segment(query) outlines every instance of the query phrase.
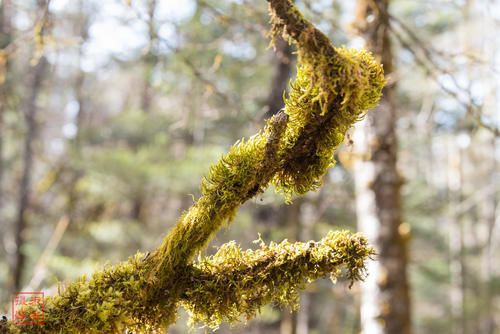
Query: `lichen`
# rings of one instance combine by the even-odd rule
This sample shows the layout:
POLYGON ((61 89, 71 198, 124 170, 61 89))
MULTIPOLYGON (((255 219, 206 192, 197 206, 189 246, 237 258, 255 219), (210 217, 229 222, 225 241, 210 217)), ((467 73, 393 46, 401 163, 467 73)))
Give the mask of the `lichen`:
POLYGON ((289 0, 267 0, 270 5, 273 25, 272 34, 283 34, 298 46, 299 62, 298 74, 285 101, 285 110, 274 116, 263 130, 246 141, 238 141, 216 165, 212 166, 201 184, 201 197, 179 220, 158 249, 148 256, 139 253, 123 263, 94 272, 90 278, 82 277, 77 281, 61 288, 58 294, 45 299, 45 321, 43 325, 15 325, 8 321, 0 321, 0 332, 53 333, 107 333, 128 330, 146 332, 165 329, 175 322, 178 307, 182 305, 191 313, 193 322, 203 322, 214 329, 222 321, 235 321, 252 318, 267 302, 297 306, 298 289, 304 288, 308 282, 328 274, 338 276, 344 266, 348 280, 361 280, 365 262, 374 252, 363 237, 332 232, 319 242, 270 244, 255 251, 241 251, 233 242, 223 246, 215 256, 193 263, 193 258, 222 226, 230 223, 240 205, 263 191, 271 184, 283 192, 288 202, 292 195, 318 189, 325 171, 334 164, 333 155, 348 129, 378 102, 385 81, 382 67, 375 62, 369 53, 333 47, 326 36, 309 23, 289 0))

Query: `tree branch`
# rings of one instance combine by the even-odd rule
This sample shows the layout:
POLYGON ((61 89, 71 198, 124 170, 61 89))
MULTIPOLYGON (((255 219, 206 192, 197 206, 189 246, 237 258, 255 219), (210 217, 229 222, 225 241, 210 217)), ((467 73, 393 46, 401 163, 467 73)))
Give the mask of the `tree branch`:
MULTIPOLYGON (((281 33, 289 36, 298 45, 299 65, 298 73, 285 102, 285 112, 280 112, 271 119, 266 127, 247 141, 238 141, 218 163, 211 167, 208 175, 201 183, 202 196, 180 219, 159 248, 149 256, 138 255, 119 265, 95 272, 89 281, 84 276, 45 301, 45 322, 43 326, 22 327, 23 331, 28 330, 48 333, 71 332, 119 332, 126 328, 145 332, 168 328, 175 320, 178 306, 182 304, 193 312, 194 320, 203 320, 213 327, 223 320, 236 320, 229 313, 230 309, 208 302, 221 297, 223 285, 211 285, 219 279, 236 279, 226 302, 237 298, 240 303, 233 306, 243 315, 250 317, 266 302, 271 300, 295 304, 297 288, 303 287, 304 279, 311 280, 331 272, 338 276, 340 266, 345 264, 349 279, 360 280, 365 261, 373 252, 361 237, 332 234, 318 243, 273 246, 265 247, 258 251, 237 252, 232 244, 222 248, 219 254, 196 265, 190 264, 194 255, 205 246, 220 227, 231 220, 241 204, 264 191, 271 182, 290 199, 293 194, 301 194, 318 188, 327 169, 334 165, 333 153, 343 140, 347 129, 378 102, 384 83, 383 70, 368 53, 334 48, 326 36, 309 23, 289 0, 268 0, 273 17, 273 34, 281 33), (239 286, 249 293, 252 288, 258 288, 249 300, 236 290, 239 286), (254 281, 261 276, 264 281, 254 281), (210 288, 217 289, 208 294, 210 288)), ((3 328, 21 329, 5 322, 3 328)))
POLYGON ((274 302, 280 305, 290 305, 294 310, 298 308, 299 289, 305 289, 309 282, 329 275, 333 281, 342 276, 343 267, 347 269, 346 277, 352 281, 363 278, 359 276, 364 272, 364 260, 374 254, 373 248, 367 247, 367 239, 358 234, 351 236, 344 232, 331 232, 319 242, 291 243, 285 240, 279 245, 272 243, 269 247, 261 242, 261 248, 256 251, 249 250, 243 251, 233 243, 224 244, 213 257, 204 259, 190 268, 189 278, 191 283, 182 298, 182 304, 189 312, 192 323, 203 322, 215 330, 221 322, 232 322, 251 319, 267 303, 274 302))

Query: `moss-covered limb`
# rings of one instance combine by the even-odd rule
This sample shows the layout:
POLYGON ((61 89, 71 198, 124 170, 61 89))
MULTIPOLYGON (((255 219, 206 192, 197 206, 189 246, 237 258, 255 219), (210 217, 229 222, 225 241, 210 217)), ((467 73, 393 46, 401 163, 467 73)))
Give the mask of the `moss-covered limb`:
POLYGON ((299 52, 304 56, 304 52, 313 53, 322 53, 330 57, 335 55, 336 53, 327 36, 313 26, 309 21, 305 19, 301 13, 296 7, 291 0, 266 0, 269 4, 270 10, 272 17, 272 26, 271 33, 274 43, 274 37, 281 34, 285 39, 290 37, 299 44, 299 52))
MULTIPOLYGON (((239 205, 265 189, 280 165, 278 151, 289 117, 283 113, 278 113, 269 122, 264 130, 247 141, 242 141, 234 145, 229 153, 210 169, 210 173, 202 184, 202 196, 179 221, 165 240, 161 247, 144 261, 138 261, 137 257, 111 268, 95 272, 90 280, 82 279, 69 285, 59 295, 47 299, 46 305, 44 332, 78 332, 87 331, 108 332, 118 328, 138 329, 142 331, 167 326, 175 321, 178 300, 186 287, 182 284, 187 265, 195 253, 206 244, 223 223, 231 219, 239 205)), ((36 331, 39 326, 23 327, 23 329, 36 331)))
POLYGON ((331 84, 330 80, 336 76, 335 69, 332 68, 338 57, 337 51, 330 42, 328 37, 306 20, 291 0, 267 0, 271 14, 272 28, 271 33, 273 37, 273 42, 275 36, 281 34, 285 38, 289 38, 298 45, 299 64, 304 67, 308 68, 311 81, 310 89, 317 84, 319 90, 316 98, 323 103, 322 110, 326 111, 328 107, 324 104, 333 103, 333 99, 328 100, 328 98, 334 98, 336 94, 332 94, 331 84))
POLYGON ((3 332, 0 324, 0 332, 17 333, 103 333, 121 332, 125 328, 144 332, 161 327, 165 313, 156 306, 148 304, 147 292, 150 287, 147 277, 147 273, 141 267, 143 255, 138 254, 127 261, 113 267, 108 266, 101 270, 94 272, 90 278, 80 277, 77 281, 65 286, 61 286, 58 295, 45 298, 43 325, 14 325, 9 322, 4 324, 3 332), (5 330, 9 325, 10 331, 5 330))
POLYGON ((247 141, 242 140, 233 145, 229 153, 220 159, 216 165, 211 166, 208 176, 203 180, 201 186, 202 196, 183 216, 179 222, 165 239, 164 243, 148 261, 154 263, 157 257, 161 258, 158 265, 157 274, 162 277, 164 273, 171 274, 171 269, 191 260, 192 256, 209 241, 211 237, 222 225, 233 217, 237 208, 246 201, 264 190, 280 165, 280 158, 278 154, 281 139, 286 128, 288 116, 281 112, 274 116, 263 131, 252 137, 247 141))
MULTIPOLYGON (((182 300, 190 308, 203 304, 210 308, 215 306, 207 302, 218 297, 190 292, 193 299, 199 298, 199 303, 185 299, 189 279, 196 273, 203 273, 202 267, 189 267, 193 255, 207 244, 216 231, 233 217, 239 205, 261 192, 272 182, 289 197, 293 194, 301 194, 318 188, 327 169, 333 165, 333 152, 343 140, 345 131, 378 101, 385 82, 382 69, 368 53, 334 48, 325 36, 306 21, 289 0, 268 0, 274 16, 274 33, 284 32, 297 42, 299 57, 298 73, 286 102, 285 111, 270 120, 267 127, 249 140, 235 144, 229 153, 213 166, 201 185, 202 196, 182 217, 158 249, 142 261, 135 257, 115 267, 94 273, 90 280, 83 279, 71 284, 57 295, 46 300, 45 326, 19 327, 28 332, 67 333, 120 331, 124 328, 143 331, 166 328, 175 321, 178 304, 182 300)), ((265 265, 259 275, 269 278, 261 293, 251 300, 243 300, 236 310, 241 314, 250 315, 265 302, 271 300, 293 301, 293 292, 303 284, 299 279, 314 279, 316 274, 294 267, 294 262, 278 264, 279 252, 267 260, 274 265, 267 270, 265 265), (275 275, 280 273, 288 279, 281 288, 275 275)), ((215 310, 218 318, 209 318, 200 306, 194 314, 213 325, 215 320, 234 319, 222 309, 215 310)), ((336 272, 338 265, 329 267, 320 261, 313 265, 317 273, 336 272)), ((354 279, 359 263, 343 262, 354 279)), ((318 243, 287 249, 293 255, 298 248, 324 249, 318 243)), ((214 283, 208 275, 202 280, 208 290, 214 283)), ((265 254, 244 252, 244 256, 264 256, 265 254)), ((306 264, 300 256, 295 258, 298 264, 306 264)), ((11 324, 1 322, 0 331, 11 324)), ((235 278, 244 278, 241 273, 235 278)))
POLYGON ((148 291, 151 303, 159 302, 166 311, 170 313, 176 309, 175 304, 182 290, 178 288, 178 278, 180 272, 192 258, 194 254, 206 245, 216 231, 226 222, 230 221, 241 204, 266 189, 271 179, 280 165, 280 159, 278 152, 281 140, 286 128, 288 117, 285 113, 278 113, 268 122, 268 126, 262 131, 247 141, 242 140, 233 146, 228 154, 221 158, 218 164, 211 167, 208 175, 202 182, 201 188, 202 196, 184 215, 165 239, 162 245, 146 262, 144 266, 149 272, 150 282, 161 282, 153 285, 148 291), (166 299, 164 291, 169 291, 166 299))
MULTIPOLYGON (((358 234, 350 235, 345 232, 331 232, 319 242, 297 243, 292 244, 286 241, 278 245, 272 243, 268 246, 261 243, 261 249, 242 251, 232 242, 221 247, 215 256, 200 260, 197 264, 187 266, 179 270, 176 287, 180 292, 180 300, 192 315, 194 322, 202 321, 214 328, 222 321, 233 321, 252 318, 266 303, 274 301, 279 304, 296 305, 298 289, 304 289, 308 282, 330 274, 334 278, 342 275, 341 269, 345 268, 345 278, 355 281, 362 278, 365 260, 373 254, 373 249, 367 245, 367 240, 358 234)), ((98 333, 121 332, 124 328, 146 332, 164 327, 173 321, 165 317, 174 314, 157 305, 148 304, 147 296, 149 287, 147 272, 141 269, 141 255, 136 255, 123 264, 95 272, 89 281, 84 277, 66 287, 57 296, 45 298, 45 318, 44 325, 29 325, 11 326, 10 331, 6 330, 7 323, 0 323, 0 331, 14 333, 79 333, 83 332, 98 333)), ((176 301, 170 299, 172 305, 176 305, 176 301)))
MULTIPOLYGON (((345 266, 347 279, 355 280, 361 278, 366 258, 374 252, 366 244, 366 240, 358 235, 350 236, 344 233, 331 233, 319 242, 299 243, 291 244, 285 241, 279 245, 262 246, 259 250, 242 252, 232 243, 224 245, 214 257, 208 258, 179 270, 176 287, 181 291, 182 302, 193 315, 193 321, 203 321, 214 328, 221 321, 231 321, 238 320, 242 317, 249 319, 266 303, 272 301, 294 305, 297 295, 297 289, 304 288, 306 281, 331 274, 335 277, 339 275, 341 266, 345 266)), ((167 317, 176 313, 148 303, 147 297, 149 286, 147 272, 141 269, 141 254, 119 265, 95 272, 89 280, 84 277, 62 289, 61 294, 45 299, 45 320, 43 325, 23 325, 15 326, 8 322, 0 322, 0 333, 100 333, 121 332, 126 328, 143 332, 148 332, 167 326, 172 320, 167 317)))
POLYGON ((345 232, 331 232, 319 242, 291 243, 285 240, 279 245, 272 243, 268 246, 262 243, 261 248, 255 251, 249 250, 243 251, 233 242, 226 244, 213 256, 204 259, 190 267, 189 278, 191 283, 182 297, 182 303, 190 313, 192 323, 202 322, 212 328, 216 328, 223 321, 231 322, 251 319, 269 302, 297 307, 299 289, 304 289, 308 283, 318 278, 330 275, 334 279, 343 275, 342 269, 346 269, 345 276, 351 280, 361 279, 365 268, 365 260, 375 253, 367 244, 367 240, 358 234, 350 235, 345 232))
POLYGON ((289 37, 298 45, 299 64, 305 68, 310 81, 306 90, 318 89, 312 102, 320 100, 323 113, 339 106, 335 102, 335 97, 339 95, 343 98, 341 108, 348 108, 354 111, 363 111, 372 107, 376 104, 381 94, 381 90, 385 82, 382 67, 374 62, 371 56, 361 52, 341 52, 332 45, 327 37, 303 17, 291 0, 266 0, 269 4, 273 26, 272 35, 282 34, 289 37), (366 93, 375 93, 376 98, 370 97, 366 99, 359 97, 366 93), (348 107, 342 106, 348 102, 348 107), (353 96, 354 92, 358 93, 353 96))
POLYGON ((299 67, 297 77, 292 85, 290 95, 286 101, 285 111, 290 118, 283 145, 284 167, 277 172, 273 182, 289 196, 294 193, 302 194, 321 186, 321 179, 327 169, 333 165, 333 152, 343 140, 345 132, 358 120, 364 116, 366 110, 376 105, 380 97, 385 82, 382 66, 376 63, 370 54, 366 52, 333 47, 325 35, 306 20, 290 0, 267 0, 269 4, 273 23, 272 35, 282 34, 291 38, 297 45, 299 57, 299 67))

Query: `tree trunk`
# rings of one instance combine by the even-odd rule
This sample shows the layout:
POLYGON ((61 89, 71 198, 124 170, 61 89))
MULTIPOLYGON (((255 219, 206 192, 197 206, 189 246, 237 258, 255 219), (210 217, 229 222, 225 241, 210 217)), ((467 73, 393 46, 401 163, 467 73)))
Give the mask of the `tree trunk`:
MULTIPOLYGON (((82 42, 79 49, 77 61, 78 65, 78 73, 74 82, 74 93, 78 106, 78 110, 75 116, 74 122, 76 127, 76 133, 69 141, 70 154, 78 160, 82 160, 81 144, 82 130, 87 124, 88 118, 87 103, 88 97, 85 88, 86 74, 81 70, 83 55, 83 48, 89 37, 88 31, 90 26, 89 17, 91 14, 86 14, 84 8, 84 0, 78 1, 79 11, 82 15, 76 27, 77 32, 81 38, 82 42)), ((69 184, 66 187, 67 191, 66 214, 69 220, 69 226, 75 220, 75 210, 78 200, 78 194, 76 190, 76 185, 80 179, 84 176, 84 171, 71 165, 69 184)))
MULTIPOLYGON (((0 220, 2 219, 1 212, 2 214, 3 200, 3 178, 4 174, 3 149, 3 137, 5 133, 4 126, 4 114, 7 109, 7 95, 8 97, 6 78, 8 67, 7 59, 0 69, 0 141, 0 220)), ((0 49, 5 48, 10 43, 12 30, 10 19, 11 15, 10 10, 10 1, 5 0, 0 3, 0 49)))
POLYGON ((458 204, 461 200, 463 177, 461 169, 462 159, 460 149, 458 148, 454 137, 448 139, 448 150, 447 154, 448 170, 448 189, 449 211, 449 234, 450 280, 450 297, 451 327, 450 329, 452 334, 461 334, 466 333, 466 324, 464 315, 465 307, 465 278, 464 251, 464 235, 460 215, 457 209, 458 204))
MULTIPOLYGON (((3 217, 4 197, 4 176, 5 172, 4 159, 4 139, 6 135, 5 133, 4 116, 7 110, 8 82, 7 83, 8 65, 8 59, 6 59, 4 65, 0 64, 0 223, 3 222, 4 216, 3 217)), ((12 12, 10 10, 10 0, 3 0, 0 5, 0 49, 5 48, 10 43, 12 35, 12 28, 10 20, 12 12)), ((6 301, 8 291, 0 292, 0 303, 6 301)), ((0 238, 0 249, 6 250, 5 246, 3 242, 3 238, 0 238)))
MULTIPOLYGON (((313 232, 314 224, 320 219, 318 212, 320 212, 315 204, 308 201, 301 201, 299 219, 299 230, 297 234, 299 241, 307 242, 313 239, 313 232)), ((297 334, 310 334, 309 326, 311 314, 312 300, 312 294, 306 291, 302 291, 301 294, 300 305, 300 309, 297 316, 297 334)), ((315 198, 319 201, 321 200, 320 196, 315 198)))
POLYGON ((157 61, 157 58, 153 50, 156 39, 155 18, 154 18, 157 7, 157 0, 151 0, 148 5, 148 17, 149 15, 148 28, 149 42, 147 51, 142 60, 144 68, 143 73, 144 77, 142 90, 141 94, 140 107, 144 113, 150 113, 152 104, 153 97, 152 86, 152 76, 154 67, 157 61))
MULTIPOLYGON (((148 27, 149 42, 147 51, 142 59, 143 67, 143 85, 140 97, 140 107, 143 113, 150 115, 153 101, 153 89, 152 85, 154 69, 158 59, 154 51, 154 45, 157 38, 156 37, 155 18, 154 18, 157 7, 157 0, 151 0, 148 5, 148 14, 149 18, 148 27)), ((145 217, 145 213, 144 206, 146 202, 144 192, 143 190, 136 192, 132 198, 130 214, 130 218, 135 221, 143 223, 146 223, 147 217, 145 217)))
MULTIPOLYGON (((494 278, 495 258, 494 246, 495 244, 493 239, 495 226, 497 218, 498 203, 494 193, 490 193, 481 203, 479 208, 480 212, 480 223, 485 225, 486 237, 482 240, 486 239, 482 253, 482 281, 483 289, 482 293, 483 297, 483 310, 481 319, 480 330, 481 334, 494 334, 496 327, 495 321, 494 292, 494 288, 492 282, 494 278)), ((496 161, 493 157, 483 156, 486 158, 484 162, 487 164, 487 176, 486 181, 489 184, 495 184, 496 171, 498 170, 498 165, 496 161)), ((494 139, 485 143, 488 152, 495 152, 496 148, 494 139)))
POLYGON ((26 128, 23 151, 23 160, 22 175, 19 190, 15 235, 16 245, 16 256, 14 268, 14 287, 18 291, 22 286, 25 263, 25 256, 22 249, 24 244, 24 235, 27 225, 27 219, 26 214, 29 207, 29 201, 31 189, 31 177, 33 166, 33 143, 35 139, 37 130, 36 118, 38 109, 36 101, 40 91, 44 71, 47 64, 45 58, 42 57, 37 64, 31 68, 31 72, 29 76, 29 81, 27 85, 29 93, 24 113, 26 128))
POLYGON ((264 118, 266 119, 270 118, 282 108, 284 107, 283 94, 286 90, 290 78, 293 58, 292 51, 292 46, 286 41, 281 38, 277 38, 275 45, 276 48, 273 59, 273 74, 270 91, 265 108, 265 114, 264 118))
MULTIPOLYGON (((356 199, 359 231, 364 232, 374 246, 378 254, 375 262, 371 262, 368 266, 369 275, 361 290, 361 320, 363 333, 407 334, 411 332, 410 317, 410 306, 407 273, 407 243, 409 232, 408 223, 402 223, 402 211, 400 195, 401 179, 397 169, 396 113, 395 102, 395 84, 388 84, 384 90, 380 105, 371 112, 357 130, 354 137, 358 157, 363 157, 355 162, 354 169, 356 185, 356 199)), ((393 57, 388 30, 389 23, 388 8, 389 0, 370 1, 366 0, 358 0, 356 11, 356 27, 369 48, 383 65, 386 74, 391 74, 393 57)))
MULTIPOLYGON (((282 211, 284 214, 283 220, 286 228, 288 228, 289 234, 290 237, 288 239, 293 242, 297 241, 300 237, 301 227, 301 207, 304 202, 304 198, 296 198, 292 206, 287 206, 285 211, 282 211)), ((303 310, 296 311, 292 311, 290 307, 285 307, 281 313, 280 334, 302 334, 298 331, 298 327, 299 313, 303 310)))

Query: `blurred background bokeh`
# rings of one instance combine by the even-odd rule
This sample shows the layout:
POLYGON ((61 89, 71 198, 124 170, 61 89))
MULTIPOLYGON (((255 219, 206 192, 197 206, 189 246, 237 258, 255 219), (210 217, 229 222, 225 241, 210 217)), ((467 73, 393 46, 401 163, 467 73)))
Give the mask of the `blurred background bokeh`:
MULTIPOLYGON (((199 184, 203 175, 238 138, 252 136, 283 104, 283 93, 295 72, 296 58, 293 46, 278 39, 275 52, 268 47, 269 19, 265 0, 0 0, 0 313, 8 314, 13 290, 57 292, 57 281, 67 282, 103 266, 124 260, 138 251, 154 251, 182 213, 199 197, 199 184)), ((380 107, 354 129, 336 155, 337 165, 326 174, 323 187, 286 205, 282 196, 272 189, 241 207, 231 227, 221 230, 203 254, 213 254, 214 247, 234 239, 244 248, 255 248, 259 232, 264 241, 321 239, 329 230, 363 230, 380 254, 370 266, 367 281, 349 288, 346 281, 318 280, 301 294, 301 311, 295 312, 268 304, 257 318, 245 325, 222 325, 218 333, 278 333, 282 334, 359 333, 413 333, 488 334, 500 333, 500 230, 499 221, 500 97, 500 1, 490 0, 374 0, 295 0, 302 12, 338 46, 370 48, 391 76, 380 107)), ((170 333, 188 333, 187 314, 183 312, 170 333)))

